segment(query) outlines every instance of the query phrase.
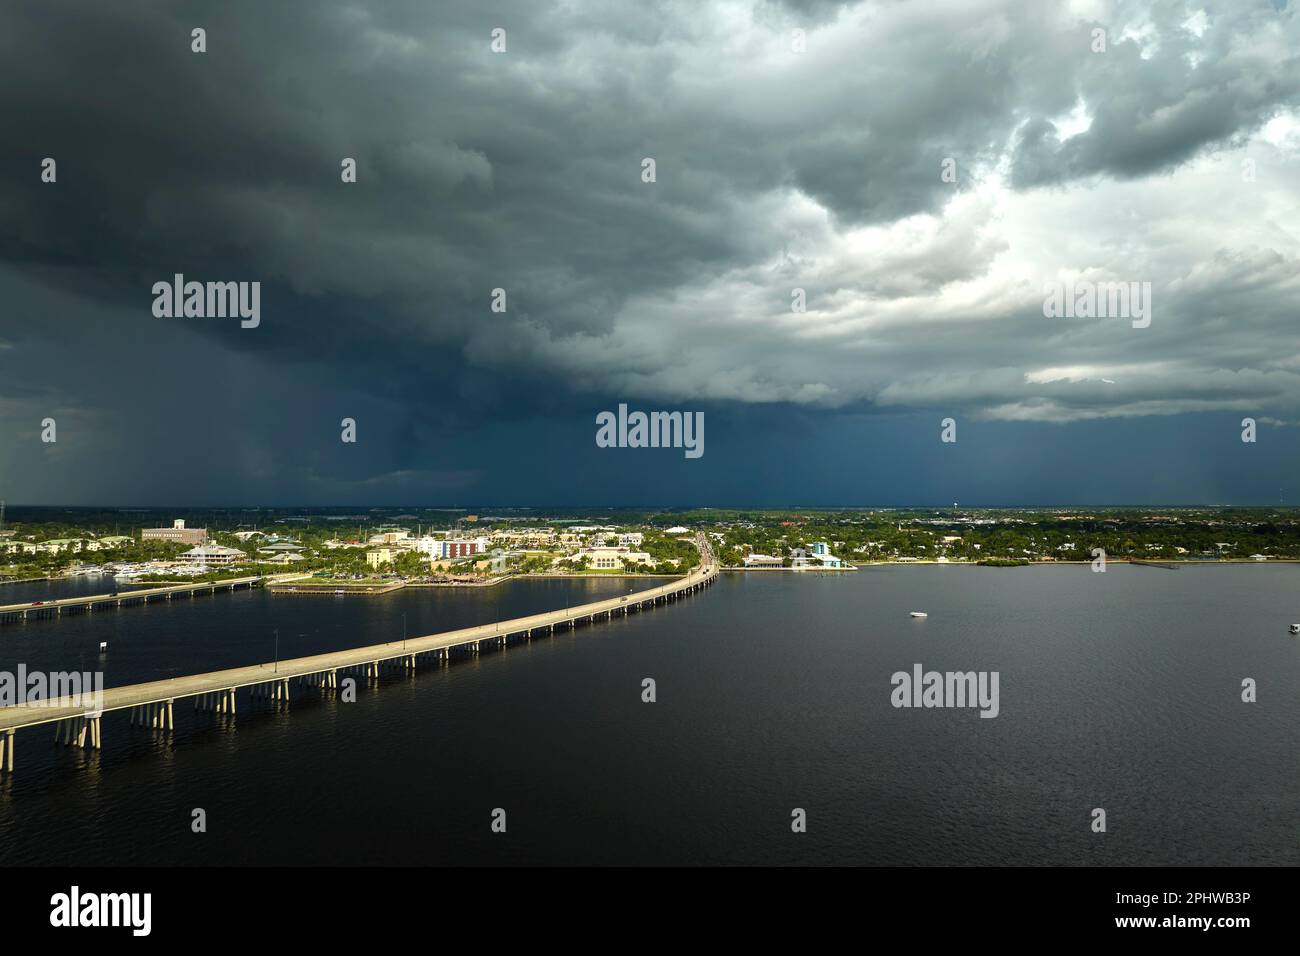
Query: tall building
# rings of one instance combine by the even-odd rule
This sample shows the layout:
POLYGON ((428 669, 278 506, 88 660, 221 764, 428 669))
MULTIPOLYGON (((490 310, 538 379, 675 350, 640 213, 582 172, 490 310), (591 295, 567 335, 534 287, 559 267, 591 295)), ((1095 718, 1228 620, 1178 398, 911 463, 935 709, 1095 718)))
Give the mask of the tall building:
POLYGON ((471 539, 452 539, 438 542, 439 547, 438 556, 443 559, 466 557, 486 552, 489 540, 485 537, 471 539))
POLYGON ((141 529, 141 540, 161 540, 194 545, 201 545, 207 542, 208 538, 206 529, 186 529, 184 519, 175 519, 172 528, 163 528, 141 529))

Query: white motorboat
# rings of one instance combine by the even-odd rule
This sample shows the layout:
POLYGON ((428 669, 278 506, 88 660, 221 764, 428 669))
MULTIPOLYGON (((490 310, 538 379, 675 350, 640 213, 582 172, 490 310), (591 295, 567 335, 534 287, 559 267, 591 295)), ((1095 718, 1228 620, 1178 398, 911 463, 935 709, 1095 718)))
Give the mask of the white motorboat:
POLYGON ((912 611, 909 615, 913 618, 927 618, 928 616, 927 612, 917 611, 912 611))

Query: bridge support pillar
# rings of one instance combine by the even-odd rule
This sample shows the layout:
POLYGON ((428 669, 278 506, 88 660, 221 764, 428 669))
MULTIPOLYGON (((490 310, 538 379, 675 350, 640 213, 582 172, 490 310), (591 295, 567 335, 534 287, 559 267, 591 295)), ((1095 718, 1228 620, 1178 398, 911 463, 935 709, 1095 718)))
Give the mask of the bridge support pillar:
POLYGON ((88 735, 92 746, 97 746, 98 731, 97 727, 98 719, 79 716, 57 721, 54 740, 58 744, 82 748, 86 746, 88 735))

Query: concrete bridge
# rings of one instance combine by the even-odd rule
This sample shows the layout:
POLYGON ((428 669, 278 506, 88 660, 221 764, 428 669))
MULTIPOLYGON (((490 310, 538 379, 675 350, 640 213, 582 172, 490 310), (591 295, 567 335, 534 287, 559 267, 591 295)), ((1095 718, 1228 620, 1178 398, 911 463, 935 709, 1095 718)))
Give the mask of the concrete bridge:
POLYGON ((511 642, 553 634, 557 628, 570 630, 678 601, 714 583, 719 569, 707 542, 701 535, 701 565, 683 577, 664 585, 628 595, 535 615, 365 647, 157 681, 105 689, 98 712, 89 712, 86 703, 66 698, 0 708, 0 770, 13 772, 17 730, 53 724, 55 743, 102 749, 102 716, 109 712, 130 710, 131 726, 144 726, 163 733, 174 730, 175 704, 188 698, 196 710, 234 716, 239 691, 246 691, 250 697, 288 704, 294 687, 328 691, 339 687, 339 674, 351 674, 377 680, 382 670, 394 669, 413 674, 419 665, 446 666, 453 656, 478 655, 484 647, 506 649, 511 642))
POLYGON ((28 618, 57 617, 64 613, 91 612, 97 607, 120 607, 135 604, 148 604, 151 598, 170 601, 174 595, 193 597, 201 593, 213 594, 219 591, 254 587, 260 581, 299 578, 301 574, 242 577, 206 583, 191 583, 136 589, 105 594, 30 602, 0 606, 0 623, 25 622, 28 618))

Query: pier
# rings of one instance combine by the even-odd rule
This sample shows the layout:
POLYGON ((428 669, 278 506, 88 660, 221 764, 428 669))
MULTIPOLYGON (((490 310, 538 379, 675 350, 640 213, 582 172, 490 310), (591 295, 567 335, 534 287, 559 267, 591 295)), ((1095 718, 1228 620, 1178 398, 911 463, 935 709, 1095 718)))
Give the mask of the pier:
POLYGON ((0 623, 20 623, 31 618, 61 617, 65 613, 91 613, 98 607, 121 607, 138 604, 149 604, 151 599, 169 601, 176 595, 192 597, 198 594, 214 594, 220 591, 254 587, 264 580, 281 580, 299 575, 278 575, 270 578, 251 576, 204 583, 186 583, 95 595, 4 605, 0 605, 0 623))
POLYGON ((551 636, 558 630, 571 630, 674 603, 705 589, 716 581, 718 567, 706 540, 700 535, 701 565, 682 577, 656 588, 578 606, 508 620, 347 650, 105 689, 97 711, 91 712, 85 704, 66 697, 0 708, 0 772, 13 772, 17 731, 52 724, 56 744, 95 749, 103 749, 102 715, 118 711, 130 711, 131 724, 164 733, 174 730, 175 708, 180 701, 191 700, 195 710, 234 716, 240 691, 253 700, 264 698, 287 706, 296 687, 328 692, 339 688, 340 675, 350 674, 372 680, 388 669, 414 674, 418 668, 448 665, 453 656, 475 656, 487 649, 505 650, 511 643, 551 636))

